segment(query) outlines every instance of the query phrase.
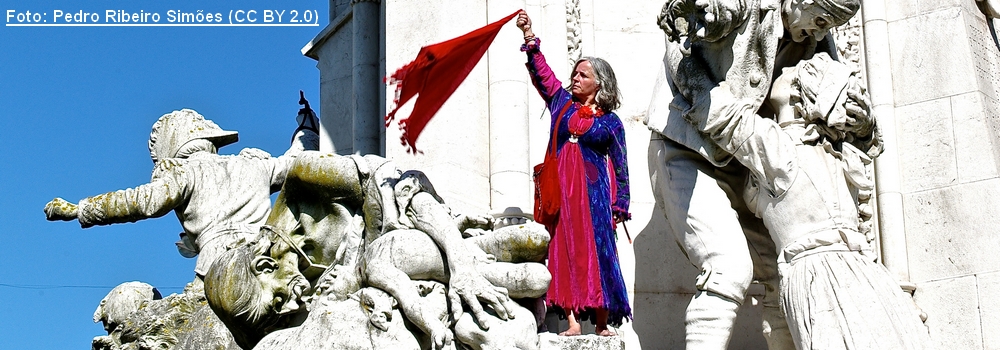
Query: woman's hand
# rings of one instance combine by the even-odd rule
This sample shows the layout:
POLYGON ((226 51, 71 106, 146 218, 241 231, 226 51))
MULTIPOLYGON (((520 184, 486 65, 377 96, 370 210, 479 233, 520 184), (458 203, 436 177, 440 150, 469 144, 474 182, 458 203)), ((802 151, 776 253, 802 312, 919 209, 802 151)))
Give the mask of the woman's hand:
POLYGON ((534 35, 531 29, 531 21, 525 10, 521 10, 518 14, 516 22, 517 27, 523 31, 524 37, 526 41, 533 39, 534 35))

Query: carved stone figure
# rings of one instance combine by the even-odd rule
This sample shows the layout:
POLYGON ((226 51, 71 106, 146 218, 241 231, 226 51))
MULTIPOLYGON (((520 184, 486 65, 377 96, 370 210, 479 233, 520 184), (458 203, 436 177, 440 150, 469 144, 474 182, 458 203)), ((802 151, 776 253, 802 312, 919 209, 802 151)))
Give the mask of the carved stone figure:
POLYGON ((483 329, 477 325, 472 315, 467 312, 461 315, 456 321, 454 328, 456 340, 474 350, 489 350, 512 349, 532 350, 540 348, 536 324, 531 311, 522 307, 515 307, 512 311, 517 316, 504 322, 492 314, 488 314, 491 320, 489 329, 483 329))
POLYGON ((127 282, 117 286, 106 296, 102 299, 94 314, 93 318, 94 322, 101 322, 108 333, 112 332, 121 324, 133 313, 139 310, 143 303, 149 301, 163 299, 158 290, 148 284, 140 282, 127 282))
MULTIPOLYGON (((419 303, 418 291, 411 287, 411 279, 433 280, 446 283, 450 280, 445 260, 431 238, 419 231, 407 230, 394 230, 373 241, 367 248, 363 260, 363 283, 384 290, 398 299, 400 307, 410 320, 435 340, 436 346, 440 347, 451 340, 451 335, 446 324, 448 314, 443 321, 435 313, 419 303)), ((536 298, 542 296, 548 288, 550 277, 546 267, 539 263, 524 263, 518 264, 490 261, 493 257, 485 254, 474 245, 470 245, 470 251, 478 251, 475 258, 476 270, 495 286, 505 288, 509 296, 519 298, 536 298)), ((461 314, 456 314, 455 319, 461 318, 461 314)))
MULTIPOLYGON (((469 312, 452 315, 446 297, 456 298, 455 294, 447 297, 445 285, 435 281, 415 280, 410 278, 447 278, 447 272, 432 240, 424 234, 397 229, 375 240, 368 251, 379 251, 378 256, 389 255, 391 262, 398 266, 386 266, 387 261, 367 264, 367 270, 374 272, 388 271, 398 276, 386 290, 392 290, 394 294, 408 299, 412 310, 405 310, 407 316, 417 329, 424 329, 417 322, 443 327, 450 337, 453 323, 454 339, 473 349, 537 349, 536 323, 531 311, 517 305, 510 309, 516 316, 503 321, 487 309, 490 328, 484 331, 469 312), (413 312, 418 312, 418 321, 413 318, 413 312), (412 276, 399 275, 404 270, 412 276)), ((339 278, 335 273, 324 275, 318 283, 321 291, 310 301, 308 317, 301 325, 276 331, 267 335, 256 345, 254 349, 299 349, 304 339, 318 339, 307 343, 318 344, 316 349, 384 349, 421 348, 418 344, 433 345, 433 337, 427 338, 423 330, 410 334, 411 327, 405 323, 396 298, 379 288, 365 287, 342 299, 322 287, 337 282, 329 280, 339 278), (367 318, 367 322, 359 322, 358 309, 367 318)), ((512 297, 538 297, 548 288, 548 272, 544 265, 537 263, 516 264, 484 261, 487 256, 480 250, 477 254, 477 268, 494 284, 507 287, 512 297)), ((470 238, 466 240, 472 250, 478 250, 470 238)), ((370 257, 365 260, 382 260, 370 257)))
POLYGON ((286 155, 274 158, 262 150, 245 149, 236 156, 217 155, 217 149, 237 141, 237 131, 225 131, 193 110, 183 109, 162 116, 153 126, 149 141, 150 155, 155 165, 150 183, 135 187, 85 198, 74 204, 57 197, 45 206, 47 220, 78 220, 82 227, 130 222, 163 216, 174 210, 184 229, 178 247, 183 255, 199 254, 194 272, 203 277, 211 263, 227 244, 254 236, 270 211, 270 194, 280 189, 295 153, 303 148, 315 149, 319 144, 302 145, 303 134, 315 133, 314 129, 302 126, 297 130, 292 149, 286 155))
POLYGON ((859 0, 669 0, 664 7, 658 22, 667 34, 666 52, 645 122, 652 131, 649 152, 651 182, 658 207, 662 208, 672 231, 691 262, 702 271, 695 284, 697 290, 686 312, 687 348, 724 349, 728 343, 739 307, 752 280, 758 280, 765 285, 763 328, 770 349, 791 349, 793 344, 778 302, 777 252, 764 227, 740 196, 744 189, 747 169, 736 162, 730 162, 731 155, 687 122, 684 118, 698 119, 728 105, 737 105, 765 116, 774 115, 764 103, 774 71, 812 56, 815 51, 836 52, 827 35, 828 29, 845 22, 856 13, 860 5, 859 0), (718 98, 714 94, 723 85, 730 94, 730 99, 718 98))
POLYGON ((109 335, 94 337, 91 349, 98 350, 165 349, 224 349, 235 350, 239 348, 228 331, 208 306, 203 291, 195 283, 190 283, 183 293, 160 298, 157 291, 146 283, 128 282, 116 287, 102 301, 95 314, 95 321, 103 321, 109 335))
MULTIPOLYGON (((470 241, 463 240, 461 230, 470 225, 488 224, 473 217, 452 218, 423 173, 401 171, 381 157, 342 156, 304 152, 295 160, 265 228, 256 240, 229 250, 210 269, 205 279, 209 302, 244 348, 251 348, 268 333, 303 322, 296 314, 310 298, 306 293, 311 281, 319 292, 316 298, 341 304, 362 287, 378 287, 395 299, 411 323, 430 336, 434 348, 442 348, 453 340, 447 317, 458 319, 466 306, 482 330, 497 322, 510 319, 519 307, 508 299, 508 289, 516 296, 538 297, 548 285, 548 271, 540 264, 489 263, 489 256, 470 241), (432 279, 449 284, 447 303, 428 305, 418 289, 413 287, 411 279, 432 279), (442 321, 439 310, 448 311, 442 321), (486 310, 494 312, 497 319, 489 315, 486 310)), ((363 292, 354 303, 345 303, 346 307, 368 304, 368 322, 382 332, 388 303, 377 303, 375 294, 363 292)), ((532 238, 519 238, 503 244, 485 239, 477 239, 502 251, 523 243, 528 250, 545 249, 532 238)), ((313 316, 317 308, 312 308, 305 322, 324 322, 321 316, 313 316)), ((511 255, 530 256, 538 254, 529 251, 511 255)), ((523 321, 534 327, 534 317, 523 321)), ((318 308, 330 311, 321 302, 318 308)))
MULTIPOLYGON (((693 124, 750 170, 747 190, 743 195, 750 207, 764 223, 779 250, 778 262, 781 279, 781 305, 791 328, 791 333, 798 349, 835 348, 921 349, 929 343, 917 311, 883 265, 873 262, 870 246, 859 228, 858 193, 874 185, 863 166, 881 152, 881 144, 864 89, 853 70, 823 53, 784 71, 771 88, 770 101, 778 115, 775 121, 755 115, 747 100, 715 108, 702 119, 691 118, 693 124)), ((712 98, 733 99, 725 82, 712 93, 712 98)))

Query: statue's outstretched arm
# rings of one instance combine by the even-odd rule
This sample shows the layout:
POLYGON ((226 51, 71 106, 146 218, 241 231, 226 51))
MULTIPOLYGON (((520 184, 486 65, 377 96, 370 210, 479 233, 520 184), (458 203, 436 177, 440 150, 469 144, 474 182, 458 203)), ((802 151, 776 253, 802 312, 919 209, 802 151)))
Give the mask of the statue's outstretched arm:
POLYGON ((54 199, 47 204, 45 208, 46 215, 48 220, 78 220, 82 227, 86 228, 96 225, 106 225, 118 223, 134 222, 144 219, 164 216, 175 208, 185 203, 190 194, 190 187, 181 174, 169 174, 156 178, 150 183, 135 187, 85 198, 76 205, 59 198, 54 199))

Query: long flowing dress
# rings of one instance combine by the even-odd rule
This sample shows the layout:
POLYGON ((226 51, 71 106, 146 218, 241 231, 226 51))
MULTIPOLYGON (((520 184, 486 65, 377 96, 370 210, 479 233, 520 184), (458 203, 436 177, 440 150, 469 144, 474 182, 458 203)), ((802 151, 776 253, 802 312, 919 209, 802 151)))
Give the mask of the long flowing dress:
POLYGON ((549 245, 548 269, 553 277, 546 297, 548 305, 577 313, 581 321, 589 319, 595 308, 608 309, 608 323, 616 327, 632 316, 618 258, 613 214, 628 218, 629 191, 624 130, 621 120, 612 112, 592 114, 578 113, 581 105, 573 101, 570 93, 563 89, 540 51, 537 39, 521 48, 528 54, 527 67, 534 85, 551 111, 550 134, 556 137, 558 168, 562 195, 559 217, 555 225, 548 228, 552 235, 549 245), (552 130, 560 118, 559 130, 552 130))

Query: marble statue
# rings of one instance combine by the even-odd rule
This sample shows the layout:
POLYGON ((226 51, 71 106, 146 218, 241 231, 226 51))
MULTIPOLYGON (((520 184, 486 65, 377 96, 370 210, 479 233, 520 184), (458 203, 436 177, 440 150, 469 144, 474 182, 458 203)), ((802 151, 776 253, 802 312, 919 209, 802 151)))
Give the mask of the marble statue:
POLYGON ((102 299, 94 314, 93 318, 94 322, 102 322, 105 330, 110 333, 114 331, 119 325, 124 323, 131 314, 140 309, 144 302, 161 299, 163 299, 158 290, 148 284, 140 282, 126 282, 112 289, 112 291, 102 299))
POLYGON ((711 97, 737 102, 713 107, 709 114, 691 115, 690 122, 751 171, 743 196, 753 212, 762 219, 778 250, 781 304, 797 349, 923 349, 930 342, 917 311, 885 267, 875 262, 872 250, 859 227, 858 192, 872 189, 874 183, 864 167, 883 150, 875 121, 871 115, 867 94, 855 70, 821 53, 792 67, 784 69, 771 88, 769 102, 776 113, 775 121, 756 114, 751 101, 736 99, 725 81, 711 92, 711 97))
MULTIPOLYGON (((303 151, 293 162, 282 190, 261 235, 224 252, 205 276, 205 291, 210 305, 232 332, 238 344, 245 348, 281 349, 289 346, 288 341, 305 337, 324 337, 324 348, 352 348, 359 338, 369 339, 368 346, 379 348, 383 343, 405 348, 414 344, 425 344, 438 349, 449 347, 454 339, 490 339, 489 344, 515 344, 505 338, 515 334, 488 331, 493 328, 535 329, 535 317, 517 317, 528 311, 509 299, 538 297, 546 291, 549 279, 547 269, 537 261, 504 262, 485 252, 480 245, 507 258, 541 257, 547 246, 548 236, 538 234, 540 230, 511 226, 463 240, 461 232, 468 228, 488 229, 491 223, 486 217, 452 216, 426 177, 418 171, 400 172, 391 162, 376 156, 344 156, 303 151), (434 288, 420 287, 417 280, 430 280, 447 284, 434 294, 434 288), (336 324, 330 315, 339 315, 365 323, 346 325, 336 324), (417 332, 401 331, 406 328, 394 314, 401 312, 417 332), (472 323, 457 322, 467 315, 472 323), (478 330, 461 328, 472 324, 478 330)), ((527 348, 537 348, 537 337, 530 338, 527 348)))
POLYGON ((44 209, 48 220, 77 220, 84 229, 92 226, 130 222, 163 216, 174 210, 184 229, 177 247, 183 256, 189 257, 198 256, 195 271, 197 276, 204 276, 213 259, 230 243, 256 234, 270 211, 270 195, 280 189, 295 154, 304 149, 318 149, 315 137, 307 136, 315 133, 316 118, 307 107, 300 111, 300 123, 307 126, 297 129, 290 149, 284 156, 274 157, 259 149, 245 149, 235 156, 217 155, 217 149, 237 141, 237 132, 224 130, 192 109, 184 109, 163 115, 153 126, 149 140, 149 148, 154 167, 151 182, 135 187, 81 199, 76 205, 58 197, 49 202, 44 209))
POLYGON ((182 293, 170 295, 164 298, 150 285, 139 282, 128 282, 115 287, 101 302, 94 315, 95 322, 103 322, 108 335, 95 337, 92 342, 92 350, 173 349, 217 349, 238 350, 239 346, 234 342, 233 338, 208 306, 200 284, 189 283, 182 293))
MULTIPOLYGON (((369 251, 378 250, 377 255, 389 255, 392 262, 400 266, 387 266, 383 263, 369 263, 366 268, 371 273, 396 276, 387 287, 374 287, 384 282, 372 283, 343 298, 331 289, 341 270, 323 276, 318 283, 318 291, 309 302, 308 318, 299 325, 275 331, 265 336, 254 349, 297 349, 302 347, 303 339, 317 339, 315 349, 377 349, 390 348, 394 349, 419 348, 433 344, 435 334, 442 333, 472 349, 538 349, 537 326, 533 314, 526 308, 517 306, 508 309, 516 315, 504 321, 486 308, 490 328, 485 330, 480 327, 471 312, 453 313, 448 298, 456 302, 457 295, 447 292, 444 284, 431 280, 417 280, 412 278, 432 278, 447 281, 447 273, 436 247, 431 239, 417 231, 395 230, 376 240, 369 251), (393 295, 398 295, 409 303, 409 310, 405 310, 393 295)), ((548 270, 540 263, 511 263, 482 261, 477 259, 477 268, 494 284, 507 287, 512 298, 539 297, 548 287, 548 270)), ((475 250, 475 243, 467 239, 467 243, 475 250)), ((374 282, 385 277, 368 277, 374 282)), ((441 348, 452 348, 452 344, 445 343, 441 348)), ((479 250, 476 255, 489 259, 479 250)))
POLYGON ((645 122, 652 131, 648 157, 652 187, 657 204, 663 211, 671 230, 692 264, 702 271, 694 283, 697 290, 686 310, 686 342, 688 348, 725 349, 731 337, 738 307, 742 304, 751 281, 757 280, 765 286, 763 321, 764 334, 770 349, 793 349, 792 337, 780 309, 778 296, 779 278, 777 265, 778 253, 763 224, 740 195, 745 189, 748 169, 740 163, 731 161, 732 155, 689 123, 686 119, 701 119, 726 106, 735 105, 768 117, 774 114, 764 103, 775 71, 810 57, 816 52, 836 52, 827 30, 850 20, 860 7, 860 0, 668 0, 657 21, 667 36, 666 51, 645 122), (720 88, 730 92, 730 96, 715 96, 720 88))

